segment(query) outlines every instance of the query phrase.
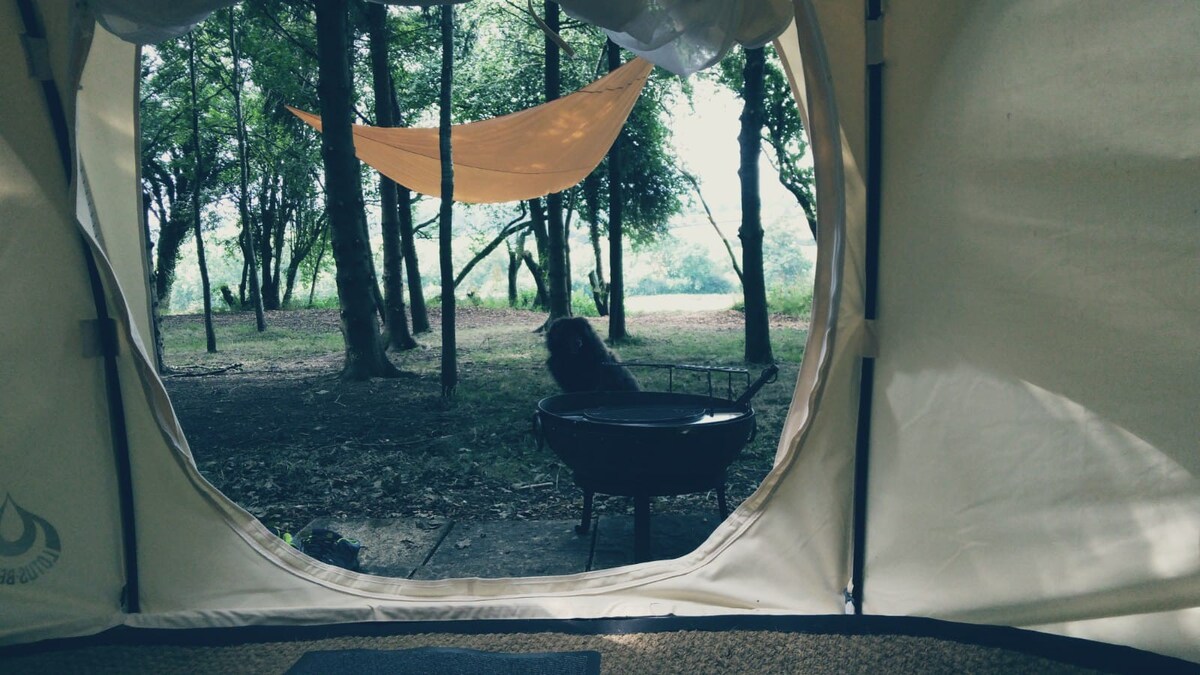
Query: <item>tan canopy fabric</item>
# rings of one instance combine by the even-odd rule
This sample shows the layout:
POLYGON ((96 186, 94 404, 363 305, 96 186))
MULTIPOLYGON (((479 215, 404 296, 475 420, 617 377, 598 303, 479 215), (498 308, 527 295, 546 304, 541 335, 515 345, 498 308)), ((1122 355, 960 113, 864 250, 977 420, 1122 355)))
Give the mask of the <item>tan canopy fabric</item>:
MULTIPOLYGON (((580 182, 599 164, 624 124, 653 66, 639 57, 602 78, 566 97, 506 116, 454 126, 452 136, 455 173, 454 200, 469 203, 499 203, 529 199, 562 190, 580 182)), ((396 182, 418 192, 435 197, 440 196, 440 167, 437 128, 382 128, 355 124, 353 129, 357 157, 396 182)), ((321 131, 321 117, 288 107, 300 119, 321 131)))

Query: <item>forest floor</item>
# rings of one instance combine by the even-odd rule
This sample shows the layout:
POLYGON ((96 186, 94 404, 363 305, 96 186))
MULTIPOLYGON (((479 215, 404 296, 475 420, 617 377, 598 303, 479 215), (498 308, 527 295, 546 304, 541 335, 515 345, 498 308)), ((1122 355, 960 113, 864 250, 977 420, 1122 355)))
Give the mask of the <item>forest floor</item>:
MULTIPOLYGON (((338 378, 344 357, 337 310, 292 310, 267 313, 268 331, 256 333, 253 314, 217 314, 215 320, 219 352, 206 354, 202 316, 172 315, 163 320, 167 388, 198 467, 211 483, 270 527, 294 533, 315 518, 412 518, 474 520, 578 518, 582 497, 568 470, 549 448, 539 447, 531 431, 531 416, 539 399, 559 392, 544 366, 546 354, 541 333, 543 313, 467 306, 457 309, 459 380, 456 395, 448 405, 441 400, 439 313, 431 310, 432 332, 417 336, 421 347, 390 355, 403 377, 352 382, 338 378)), ((743 317, 733 310, 630 314, 627 325, 632 338, 616 348, 624 361, 742 366, 743 317)), ((807 333, 807 323, 792 317, 772 317, 772 344, 781 369, 779 381, 764 388, 754 400, 759 432, 731 467, 727 486, 731 508, 751 494, 772 466, 778 438, 791 398, 807 333)), ((713 507, 713 495, 700 494, 658 499, 655 512, 680 512, 713 507)), ((599 513, 631 513, 630 499, 596 496, 599 513)), ((704 394, 708 382, 675 374, 674 390, 704 394)), ((667 389, 665 373, 637 370, 645 389, 667 389)), ((607 334, 606 319, 591 319, 599 334, 607 334)), ((734 382, 734 397, 745 387, 745 379, 734 382)))

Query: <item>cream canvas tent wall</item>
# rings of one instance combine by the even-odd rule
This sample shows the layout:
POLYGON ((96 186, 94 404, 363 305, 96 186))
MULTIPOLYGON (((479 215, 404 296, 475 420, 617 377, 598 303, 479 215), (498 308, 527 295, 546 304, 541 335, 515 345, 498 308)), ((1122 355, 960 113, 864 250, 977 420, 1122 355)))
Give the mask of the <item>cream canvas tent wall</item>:
MULTIPOLYGON (((817 169, 820 224, 816 303, 806 355, 773 472, 700 548, 683 558, 567 577, 422 582, 357 575, 300 556, 210 486, 198 472, 145 346, 149 332, 144 228, 139 213, 136 98, 137 48, 96 25, 85 7, 58 2, 0 4, 0 240, 0 644, 91 634, 119 625, 170 628, 397 620, 746 614, 837 614, 851 580, 862 612, 1008 625, 1135 646, 1200 662, 1200 190, 1200 5, 1194 2, 971 2, 892 0, 884 9, 842 0, 795 0, 796 25, 778 39, 805 112, 817 169), (25 28, 24 4, 42 30, 25 28), (71 169, 65 176, 59 148, 67 148, 71 169)), ((96 3, 110 28, 125 26, 117 10, 139 2, 96 3)))

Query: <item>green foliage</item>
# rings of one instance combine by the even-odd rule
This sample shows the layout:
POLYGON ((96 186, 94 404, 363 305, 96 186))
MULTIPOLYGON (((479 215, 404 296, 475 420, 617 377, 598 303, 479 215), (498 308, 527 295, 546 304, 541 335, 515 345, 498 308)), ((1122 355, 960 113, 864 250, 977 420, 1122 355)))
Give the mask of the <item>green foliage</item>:
POLYGON ((795 227, 787 227, 776 224, 765 229, 764 238, 764 276, 768 287, 792 285, 809 285, 808 278, 812 268, 812 262, 804 255, 801 243, 809 233, 795 227))
POLYGON ((656 246, 655 260, 662 273, 643 276, 632 283, 629 290, 632 295, 691 294, 704 294, 727 293, 734 291, 736 287, 730 277, 730 267, 727 261, 716 261, 706 248, 694 242, 686 242, 672 237, 664 240, 656 246))
MULTIPOLYGON (((781 185, 790 192, 804 209, 812 227, 815 223, 816 214, 813 169, 804 165, 804 158, 809 150, 798 108, 794 101, 789 82, 777 55, 771 46, 765 50, 766 59, 764 75, 764 141, 771 152, 781 185)), ((734 50, 706 75, 742 97, 742 72, 745 62, 744 50, 734 50)))
MULTIPOLYGON (((242 250, 232 233, 241 231, 233 206, 240 195, 233 107, 229 16, 232 11, 240 49, 241 91, 249 154, 248 200, 261 274, 276 274, 282 299, 293 307, 305 306, 314 273, 327 280, 334 267, 329 248, 320 135, 286 111, 286 104, 310 111, 318 110, 315 35, 311 5, 290 0, 263 0, 216 12, 194 31, 199 73, 205 227, 221 233, 208 241, 213 288, 227 284, 242 297, 242 250)), ((465 122, 516 112, 543 102, 543 35, 519 5, 507 0, 476 0, 457 7, 454 121, 465 122)), ((183 237, 189 236, 191 174, 195 153, 191 151, 186 37, 148 47, 144 52, 142 96, 143 164, 144 187, 151 197, 152 227, 174 221, 183 237)), ((639 247, 663 237, 670 218, 681 211, 686 188, 670 148, 671 132, 663 112, 672 99, 688 92, 685 81, 656 68, 626 125, 623 156, 625 240, 639 247)), ((392 69, 401 119, 409 126, 430 126, 435 122, 440 58, 435 11, 393 6, 388 9, 392 69)), ((594 28, 565 17, 561 33, 578 55, 562 59, 562 89, 564 96, 604 75, 604 35, 594 28)), ((460 251, 477 250, 516 215, 512 204, 487 207, 457 205, 465 214, 454 232, 474 238, 474 246, 455 246, 460 251)), ((363 17, 352 8, 356 119, 370 124, 373 117, 372 85, 363 17)), ((583 195, 568 193, 565 201, 575 209, 575 228, 583 217, 583 195)), ((180 288, 175 309, 184 310, 197 298, 196 290, 180 288)), ((376 172, 363 166, 363 183, 368 200, 377 186, 376 172)), ((597 218, 604 237, 607 203, 602 197, 597 218)), ((599 167, 599 195, 607 194, 607 169, 599 167)), ((162 250, 168 256, 180 256, 179 242, 162 250)), ((593 306, 589 299, 576 303, 578 314, 593 306)), ((173 267, 164 266, 163 276, 174 278, 173 267)))
POLYGON ((813 299, 813 292, 811 287, 795 286, 778 286, 768 289, 768 307, 772 312, 789 316, 808 318, 811 314, 813 299))
MULTIPOLYGON (((813 301, 813 291, 811 287, 806 285, 775 285, 767 288, 767 298, 768 310, 772 314, 796 317, 806 319, 810 318, 813 301)), ((733 307, 734 311, 744 312, 745 308, 744 301, 738 300, 733 307)))
POLYGON ((594 300, 589 292, 579 291, 573 291, 571 297, 571 308, 573 316, 598 317, 598 312, 594 300))
MULTIPOLYGON (((690 189, 679 168, 680 162, 671 149, 671 131, 662 112, 668 100, 680 94, 680 79, 662 70, 656 68, 631 114, 624 130, 621 154, 625 201, 623 216, 623 230, 631 242, 638 244, 657 239, 665 233, 667 221, 683 209, 683 197, 690 189)), ((607 161, 602 165, 604 190, 607 190, 607 161)))
MULTIPOLYGON (((461 306, 466 306, 493 309, 509 309, 507 297, 481 296, 474 293, 468 293, 457 302, 461 306)), ((571 302, 573 316, 583 316, 594 317, 598 316, 595 304, 589 292, 577 290, 572 293, 571 302)), ((518 292, 515 309, 533 310, 540 311, 534 304, 536 294, 533 290, 523 289, 518 292)), ((436 306, 440 304, 440 296, 435 296, 431 301, 431 305, 436 306)))
POLYGON ((340 301, 336 295, 330 295, 328 296, 315 296, 311 305, 308 305, 305 300, 304 304, 305 307, 316 309, 340 309, 340 301))

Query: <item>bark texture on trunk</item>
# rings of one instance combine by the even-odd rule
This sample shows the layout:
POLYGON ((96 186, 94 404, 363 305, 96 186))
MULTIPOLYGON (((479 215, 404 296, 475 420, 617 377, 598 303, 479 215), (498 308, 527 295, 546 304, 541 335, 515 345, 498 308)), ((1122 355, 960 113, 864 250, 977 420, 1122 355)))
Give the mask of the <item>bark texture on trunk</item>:
MULTIPOLYGON (((403 266, 407 276, 409 300, 409 308, 412 320, 412 332, 418 334, 430 332, 430 326, 427 307, 423 293, 423 287, 415 241, 414 225, 412 214, 412 191, 397 183, 396 187, 401 246, 404 259, 403 266)), ((403 125, 398 115, 399 107, 394 78, 389 78, 390 95, 396 124, 403 125)))
POLYGON ((201 203, 201 179, 203 171, 199 129, 199 111, 197 105, 197 86, 194 35, 188 34, 192 135, 193 147, 195 155, 195 174, 192 179, 192 190, 193 224, 202 289, 205 323, 206 347, 207 353, 217 353, 217 346, 212 314, 211 288, 206 261, 202 232, 201 203))
MULTIPOLYGON (((623 203, 621 161, 622 134, 618 134, 608 154, 609 210, 609 267, 610 271, 609 290, 609 340, 614 341, 625 339, 628 335, 626 325, 624 305, 623 244, 623 203)), ((621 66, 620 47, 610 40, 607 43, 608 57, 608 71, 612 72, 621 66)))
MULTIPOLYGON (((570 316, 571 311, 570 294, 570 281, 568 277, 566 231, 563 216, 563 202, 561 193, 554 193, 546 196, 547 212, 547 267, 549 295, 549 320, 570 316)), ((549 34, 544 34, 545 58, 544 87, 546 102, 559 99, 561 91, 561 71, 559 47, 549 34)), ((560 29, 560 12, 558 4, 550 0, 544 0, 545 22, 551 31, 557 33, 560 29)))
POLYGON ((241 72, 239 63, 240 55, 237 38, 235 9, 231 7, 229 11, 229 33, 233 80, 231 87, 235 106, 235 122, 238 152, 240 193, 237 201, 243 230, 242 247, 244 257, 248 266, 250 297, 255 312, 257 332, 264 332, 266 328, 253 228, 249 207, 249 164, 246 145, 246 127, 241 102, 241 72))
POLYGON ((745 360, 750 363, 768 363, 773 361, 769 332, 769 319, 766 296, 763 262, 763 236, 758 168, 761 151, 761 134, 764 121, 764 102, 763 97, 765 57, 763 48, 745 50, 746 58, 743 73, 743 93, 744 105, 739 136, 742 219, 738 237, 742 243, 743 288, 745 309, 745 360))
POLYGON ((351 128, 352 97, 347 32, 347 4, 345 0, 316 0, 317 35, 320 109, 323 122, 322 145, 332 248, 336 266, 336 276, 346 357, 341 377, 360 381, 375 376, 394 376, 399 373, 388 360, 380 343, 374 293, 376 289, 366 232, 364 206, 360 181, 359 163, 355 156, 351 128))
POLYGON ((443 401, 454 395, 458 380, 456 350, 455 296, 452 248, 454 174, 452 155, 451 128, 451 105, 453 73, 453 5, 444 5, 440 8, 441 16, 442 61, 439 106, 439 146, 441 165, 441 204, 439 216, 439 230, 442 313, 441 321, 442 329, 441 383, 443 401))
MULTIPOLYGON (((388 350, 408 350, 416 347, 416 342, 409 331, 402 270, 402 249, 396 184, 380 173, 379 186, 381 206, 381 225, 384 257, 383 284, 385 315, 385 343, 388 350)), ((388 53, 389 37, 386 24, 386 9, 384 5, 369 3, 365 6, 368 18, 376 123, 380 127, 394 127, 395 119, 391 95, 391 77, 388 65, 388 53)))

